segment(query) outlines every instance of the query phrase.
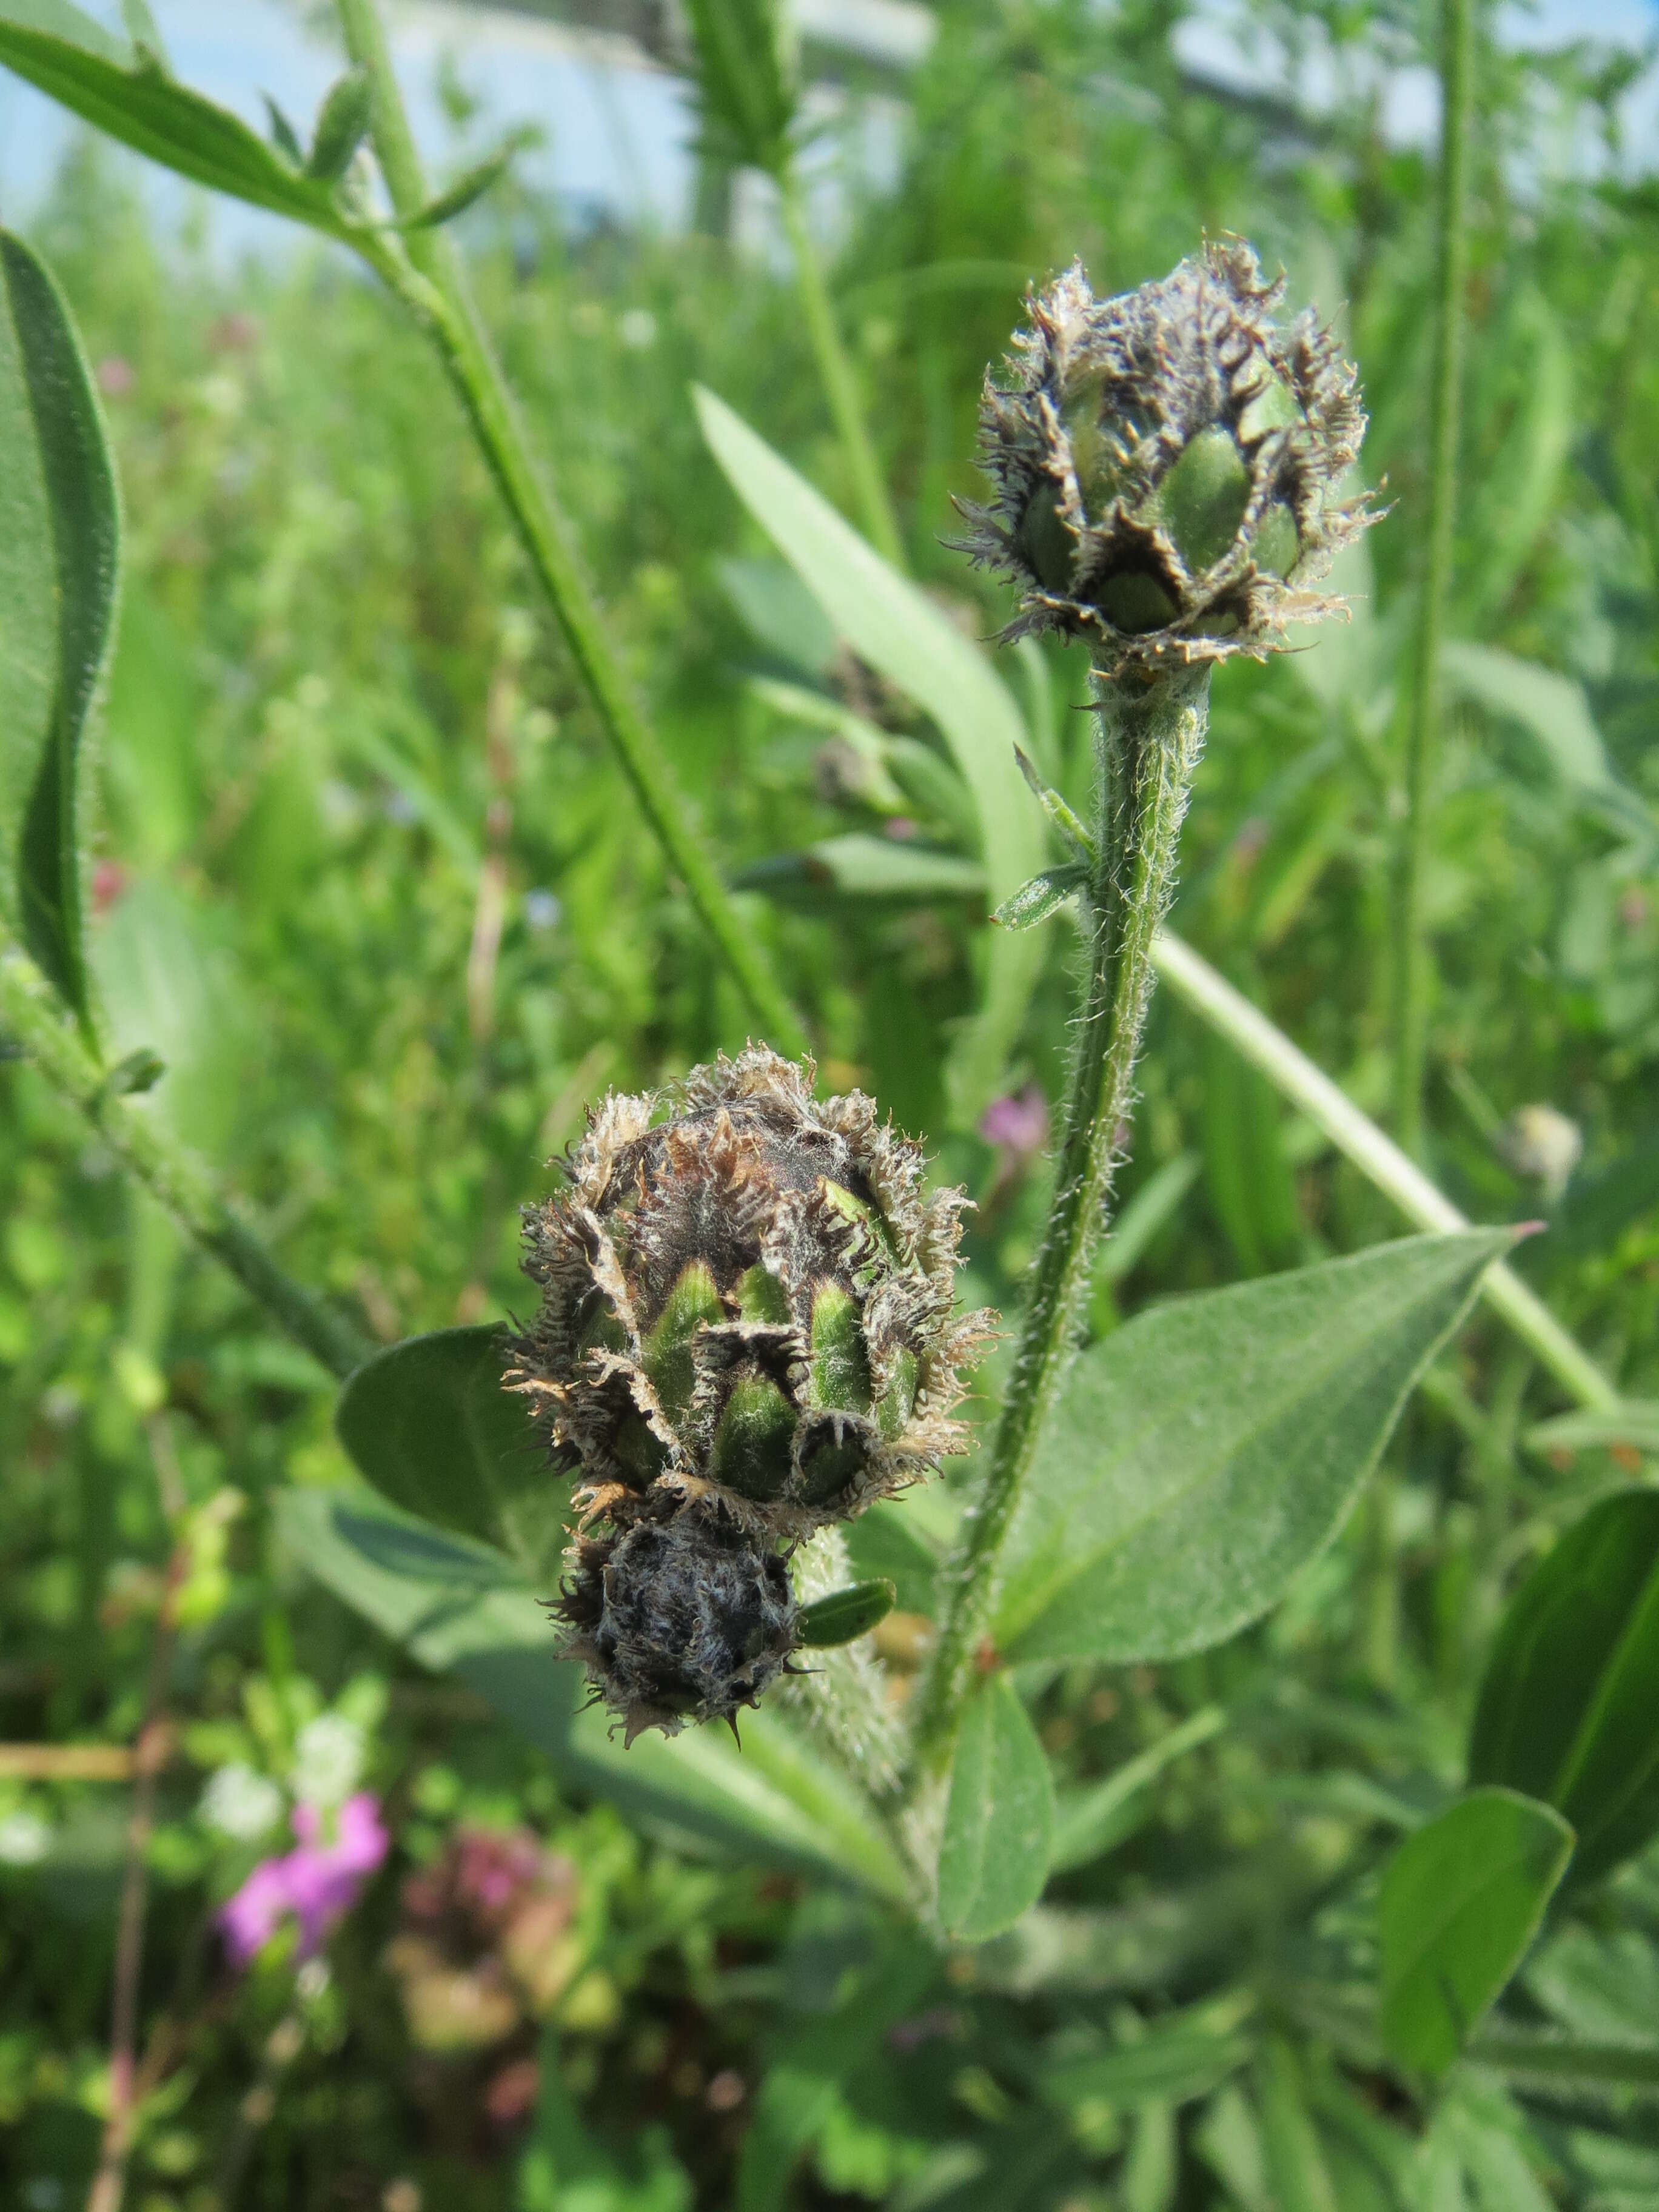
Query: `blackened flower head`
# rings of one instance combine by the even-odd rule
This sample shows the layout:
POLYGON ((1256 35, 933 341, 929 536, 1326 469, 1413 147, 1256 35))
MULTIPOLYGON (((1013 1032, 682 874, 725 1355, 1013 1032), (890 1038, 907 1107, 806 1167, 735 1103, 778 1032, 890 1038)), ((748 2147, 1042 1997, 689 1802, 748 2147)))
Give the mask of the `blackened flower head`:
POLYGON ((715 1498, 735 1526, 757 1534, 799 1538, 923 1475, 962 1446, 960 1364, 984 1335, 988 1316, 957 1316, 952 1309, 963 1194, 922 1191, 923 1152, 878 1121, 872 1101, 857 1091, 818 1103, 811 1096, 812 1069, 753 1048, 692 1073, 673 1094, 608 1097, 566 1166, 568 1189, 526 1214, 526 1269, 543 1292, 535 1323, 516 1343, 507 1382, 526 1396, 558 1464, 576 1470, 578 1505, 625 1524, 648 1502, 715 1498))
POLYGON ((1273 650, 1287 620, 1316 618, 1336 605, 1309 588, 1368 520, 1364 495, 1344 501, 1337 489, 1356 458, 1365 425, 1354 369, 1310 312, 1283 330, 1272 320, 1284 284, 1265 283, 1252 249, 1225 240, 1182 263, 1169 277, 1117 297, 1097 301, 1079 264, 1031 300, 1006 384, 988 377, 981 411, 981 461, 995 488, 990 506, 969 511, 976 528, 967 550, 1017 580, 1023 605, 1012 634, 1051 628, 1088 638, 1106 665, 1152 666, 1273 650))
POLYGON ((578 1541, 555 1610, 568 1628, 568 1656, 585 1662, 598 1698, 624 1720, 626 1742, 648 1727, 673 1734, 685 1723, 732 1718, 741 1707, 752 1706, 788 1661, 795 1642, 797 1608, 787 1563, 771 1544, 738 1527, 722 1504, 710 1498, 678 1504, 662 1496, 622 1528, 578 1541))

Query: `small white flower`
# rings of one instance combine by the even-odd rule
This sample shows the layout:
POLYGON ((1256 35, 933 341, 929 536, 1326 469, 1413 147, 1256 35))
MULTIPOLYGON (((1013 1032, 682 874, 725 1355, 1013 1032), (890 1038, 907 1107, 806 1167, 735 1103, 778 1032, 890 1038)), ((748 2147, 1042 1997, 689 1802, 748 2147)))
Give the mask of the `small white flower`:
POLYGON ((338 1807, 352 1794, 363 1769, 366 1749, 363 1729, 356 1723, 338 1714, 323 1714, 300 1730, 289 1784, 301 1802, 324 1808, 338 1807))
POLYGON ((619 319, 618 331, 624 346, 632 350, 647 350, 654 344, 658 332, 656 318, 650 309, 642 307, 628 309, 619 319))
POLYGON ((52 1845, 52 1831, 47 1821, 31 1811, 18 1810, 0 1820, 0 1863, 21 1867, 36 1864, 46 1857, 52 1845))
POLYGON ((199 1807, 200 1816, 210 1827, 234 1840, 249 1842, 263 1837, 276 1822, 283 1810, 283 1796, 276 1785, 244 1763, 235 1762, 217 1769, 207 1783, 199 1807))

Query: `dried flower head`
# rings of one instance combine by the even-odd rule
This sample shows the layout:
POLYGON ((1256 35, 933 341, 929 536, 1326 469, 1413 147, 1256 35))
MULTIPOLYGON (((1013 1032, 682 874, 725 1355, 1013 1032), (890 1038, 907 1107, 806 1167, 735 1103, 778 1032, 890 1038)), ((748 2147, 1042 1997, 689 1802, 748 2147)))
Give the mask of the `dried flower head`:
POLYGON ((1106 665, 1153 666, 1275 648, 1287 619, 1316 619, 1338 604, 1307 589, 1368 521, 1365 499, 1335 495, 1365 430, 1354 369, 1310 312, 1282 331, 1271 319, 1284 283, 1264 282, 1255 252, 1241 241, 1224 241, 1182 263, 1169 277, 1105 301, 1096 300, 1079 264, 1031 300, 1006 386, 988 377, 981 411, 981 461, 996 489, 990 507, 967 510, 976 527, 966 550, 1018 580, 1024 605, 1010 635, 1051 628, 1088 637, 1106 665))
POLYGON ((568 1188, 526 1215, 526 1269, 543 1292, 536 1321, 514 1346, 507 1386, 526 1395, 558 1466, 574 1469, 585 1532, 557 1607, 596 1688, 629 1729, 729 1716, 757 1698, 787 1661, 794 1637, 794 1603, 778 1545, 857 1513, 963 1449, 960 1370, 992 1318, 953 1312, 963 1194, 922 1191, 923 1153, 878 1120, 872 1101, 857 1092, 816 1103, 812 1068, 753 1048, 693 1073, 671 1094, 607 1097, 565 1165, 568 1188))
POLYGON ((539 1314, 515 1349, 508 1384, 528 1395, 559 1463, 578 1469, 577 1503, 626 1523, 652 1494, 719 1499, 737 1527, 789 1538, 849 1516, 962 1449, 960 1364, 985 1335, 989 1316, 956 1316, 952 1292, 964 1198, 957 1189, 922 1194, 923 1152, 878 1121, 873 1102, 856 1091, 818 1103, 811 1097, 812 1070, 756 1048, 691 1073, 674 1096, 609 1097, 567 1164, 569 1189, 526 1214, 526 1271, 543 1290, 539 1314))

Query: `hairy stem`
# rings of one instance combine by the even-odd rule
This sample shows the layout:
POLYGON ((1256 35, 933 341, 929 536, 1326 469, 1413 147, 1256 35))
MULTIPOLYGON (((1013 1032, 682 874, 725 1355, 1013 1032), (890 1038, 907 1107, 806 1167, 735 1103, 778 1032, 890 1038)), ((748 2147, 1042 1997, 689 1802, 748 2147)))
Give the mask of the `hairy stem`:
MULTIPOLYGON (((523 426, 453 249, 441 232, 411 231, 401 249, 374 233, 353 231, 350 240, 416 316, 434 343, 573 658, 647 823, 751 1012, 780 1050, 795 1055, 805 1049, 805 1034, 758 946, 754 932, 741 921, 659 740, 639 708, 608 640, 568 522, 532 454, 523 426)), ((423 204, 425 187, 374 0, 337 0, 348 52, 371 83, 374 149, 397 214, 406 219, 423 204)))
POLYGON ((1132 678, 1099 686, 1101 769, 1096 869, 1091 890, 1089 965, 1068 1090, 1064 1133, 1048 1222, 1034 1267, 1019 1347, 981 1490, 947 1577, 948 1606, 932 1664, 919 1693, 915 1741, 918 1775, 939 1772, 949 1759, 963 1705, 989 1632, 1002 1547, 1034 1460, 1042 1429, 1072 1353, 1092 1243, 1103 1223, 1133 1103, 1133 1073, 1153 979, 1151 946, 1173 883, 1179 831, 1206 726, 1209 674, 1207 669, 1165 672, 1144 686, 1132 678))
POLYGON ((1443 0, 1441 36, 1442 130, 1437 212, 1436 306, 1428 418, 1429 470, 1427 531, 1403 763, 1405 817, 1398 855, 1393 923, 1394 1112, 1396 1135, 1408 1154, 1420 1152, 1431 975, 1430 954, 1422 912, 1422 885, 1428 845, 1429 805, 1440 720, 1439 668, 1444 607, 1451 581, 1467 253, 1465 213, 1468 140, 1471 100, 1473 0, 1443 0))
POLYGON ((135 1108, 112 1089, 106 1073, 64 1019, 59 1004, 47 979, 5 932, 0 929, 0 1032, 16 1043, 57 1091, 77 1109, 118 1159, 201 1246, 216 1256, 286 1331, 339 1377, 347 1376, 374 1350, 355 1330, 283 1272, 254 1231, 230 1207, 201 1166, 145 1110, 135 1108))
MULTIPOLYGON (((1371 1120, 1273 1024, 1181 939, 1161 932, 1153 947, 1154 962, 1169 988, 1272 1081, 1282 1096, 1301 1110, 1418 1229, 1452 1233, 1472 1226, 1469 1220, 1371 1120)), ((1481 1279, 1481 1296, 1580 1406, 1610 1410, 1620 1403, 1620 1392, 1511 1267, 1500 1261, 1489 1267, 1481 1279)))
POLYGON ((866 535, 889 564, 902 571, 906 565, 897 527, 806 216, 804 198, 795 167, 790 161, 778 176, 781 216, 790 247, 808 332, 830 411, 850 473, 866 535))

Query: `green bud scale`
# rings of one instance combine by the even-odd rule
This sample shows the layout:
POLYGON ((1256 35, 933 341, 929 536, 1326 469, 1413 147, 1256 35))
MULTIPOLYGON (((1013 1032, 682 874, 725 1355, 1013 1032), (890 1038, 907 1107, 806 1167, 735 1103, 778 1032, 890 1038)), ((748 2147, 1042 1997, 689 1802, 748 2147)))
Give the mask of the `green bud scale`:
POLYGON ((981 460, 996 491, 989 507, 964 509, 975 528, 964 550, 1018 580, 1023 607, 1008 635, 1051 629, 1088 638, 1103 667, 1156 666, 1273 650, 1286 621, 1316 619, 1339 605, 1309 588, 1370 520, 1365 495, 1343 500, 1337 489, 1356 458, 1365 426, 1354 370, 1310 312, 1282 331, 1272 319, 1283 283, 1266 283, 1249 246, 1224 240, 1131 294, 1097 301, 1079 264, 1032 298, 1005 383, 988 377, 981 417, 981 460))
POLYGON ((565 1164, 568 1188, 526 1216, 526 1271, 542 1291, 538 1316, 514 1345, 507 1385, 526 1395, 558 1467, 573 1471, 584 1531, 604 1522, 610 1533, 578 1540, 558 1608, 600 1694, 629 1728, 727 1716, 757 1696, 792 1648, 793 1601, 775 1615, 759 1595, 784 1573, 776 1548, 858 1513, 963 1449, 960 1368, 985 1336, 991 1316, 953 1311, 963 1194, 924 1190, 922 1152, 878 1121, 874 1103, 858 1092, 816 1103, 812 1070, 756 1048, 690 1073, 672 1093, 609 1097, 565 1164), (662 1595, 697 1583, 696 1559, 716 1559, 691 1659, 686 1607, 662 1595))

